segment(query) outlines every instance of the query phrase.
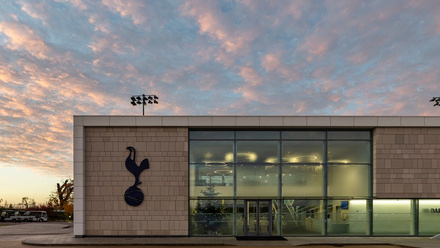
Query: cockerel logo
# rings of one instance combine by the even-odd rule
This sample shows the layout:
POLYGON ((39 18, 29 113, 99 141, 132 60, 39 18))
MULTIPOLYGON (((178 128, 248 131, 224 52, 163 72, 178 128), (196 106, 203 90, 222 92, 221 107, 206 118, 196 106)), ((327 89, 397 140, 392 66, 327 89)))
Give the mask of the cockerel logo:
POLYGON ((129 171, 134 175, 135 179, 135 183, 125 191, 124 198, 126 203, 131 206, 139 206, 142 202, 144 198, 144 194, 143 194, 142 190, 137 187, 141 183, 139 179, 141 172, 149 168, 149 162, 147 158, 142 161, 140 165, 141 166, 137 166, 135 159, 136 159, 136 152, 135 148, 131 147, 127 147, 127 148, 130 152, 125 162, 126 167, 128 171, 129 171))

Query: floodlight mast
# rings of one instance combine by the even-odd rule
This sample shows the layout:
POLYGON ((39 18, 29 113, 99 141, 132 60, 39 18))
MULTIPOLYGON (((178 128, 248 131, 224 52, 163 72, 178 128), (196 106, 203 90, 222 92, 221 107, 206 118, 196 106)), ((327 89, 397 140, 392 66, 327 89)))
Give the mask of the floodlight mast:
POLYGON ((158 104, 158 101, 156 100, 160 99, 155 95, 147 95, 143 94, 141 95, 133 95, 131 98, 131 104, 134 106, 142 104, 143 108, 142 107, 143 111, 142 113, 143 117, 145 115, 145 111, 144 109, 146 104, 158 104))
POLYGON ((434 97, 429 101, 431 102, 435 102, 433 106, 433 107, 440 106, 440 97, 434 97))

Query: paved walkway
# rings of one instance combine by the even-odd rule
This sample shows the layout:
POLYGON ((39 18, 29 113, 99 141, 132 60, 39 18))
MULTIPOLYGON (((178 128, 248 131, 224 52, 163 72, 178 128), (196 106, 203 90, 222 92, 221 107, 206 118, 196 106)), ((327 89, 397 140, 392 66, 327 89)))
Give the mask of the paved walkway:
POLYGON ((98 238, 94 237, 80 238, 75 238, 71 235, 57 235, 49 237, 34 237, 24 240, 22 244, 37 245, 58 245, 63 246, 72 245, 77 246, 84 245, 88 246, 92 245, 94 246, 99 245, 106 246, 110 245, 131 246, 145 245, 146 246, 256 246, 271 247, 315 245, 366 245, 370 246, 377 245, 392 245, 404 247, 440 248, 440 240, 433 239, 422 237, 285 237, 287 241, 238 241, 233 237, 187 237, 165 238, 162 237, 148 238, 141 237, 137 238, 98 238))
POLYGON ((172 238, 156 237, 98 237, 74 238, 71 225, 64 223, 22 223, 4 226, 0 226, 0 242, 5 241, 20 241, 26 245, 49 246, 150 246, 243 246, 266 247, 277 247, 317 245, 335 245, 339 246, 346 245, 365 245, 374 247, 374 245, 393 245, 396 247, 440 248, 440 239, 431 239, 427 237, 285 237, 286 241, 238 241, 233 237, 176 237, 172 238))

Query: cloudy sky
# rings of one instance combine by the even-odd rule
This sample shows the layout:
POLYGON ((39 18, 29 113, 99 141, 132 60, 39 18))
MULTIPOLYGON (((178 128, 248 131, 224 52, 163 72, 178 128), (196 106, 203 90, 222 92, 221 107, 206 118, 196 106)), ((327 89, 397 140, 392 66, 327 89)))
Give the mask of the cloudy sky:
POLYGON ((439 115, 440 108, 435 108, 428 102, 431 97, 440 95, 440 0, 326 1, 262 1, 257 0, 227 1, 183 1, 63 0, 25 1, 3 1, 0 7, 0 197, 13 203, 26 196, 43 203, 60 179, 72 177, 72 115, 140 115, 143 109, 130 105, 130 97, 134 94, 155 94, 159 96, 159 104, 146 106, 146 113, 156 115, 439 115))

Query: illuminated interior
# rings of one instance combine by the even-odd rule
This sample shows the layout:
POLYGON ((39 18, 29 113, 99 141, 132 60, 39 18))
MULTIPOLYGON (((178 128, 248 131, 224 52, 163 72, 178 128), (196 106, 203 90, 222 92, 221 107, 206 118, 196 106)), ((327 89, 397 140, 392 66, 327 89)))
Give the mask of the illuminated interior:
POLYGON ((190 233, 194 236, 269 235, 298 236, 316 235, 333 236, 355 236, 432 235, 440 232, 440 200, 392 199, 372 199, 372 145, 370 131, 348 131, 318 130, 316 131, 190 131, 190 145, 189 149, 190 161, 190 233))
MULTIPOLYGON (((326 196, 366 198, 370 196, 371 139, 370 131, 357 131, 350 135, 343 135, 344 139, 338 139, 337 133, 328 135, 333 131, 190 131, 190 201, 192 221, 192 235, 244 235, 251 230, 256 230, 255 226, 246 225, 241 222, 254 214, 248 206, 272 205, 270 220, 272 234, 295 235, 321 235, 325 233, 363 235, 367 234, 366 223, 366 200, 348 200, 356 213, 339 207, 344 200, 333 201, 332 205, 333 213, 329 210, 329 204, 324 206, 326 196), (325 208, 335 221, 325 229, 323 218, 325 208), (217 227, 201 228, 202 225, 209 226, 208 221, 219 223, 217 227), (363 203, 362 213, 359 212, 358 201, 363 203), (350 219, 351 228, 344 227, 350 219), (349 216, 350 218, 337 217, 337 215, 349 216), (361 216, 362 221, 354 221, 361 216)), ((263 218, 264 214, 259 212, 259 217, 263 218)), ((258 225, 260 229, 264 229, 263 224, 258 225)))

